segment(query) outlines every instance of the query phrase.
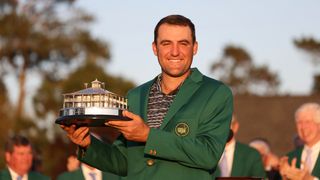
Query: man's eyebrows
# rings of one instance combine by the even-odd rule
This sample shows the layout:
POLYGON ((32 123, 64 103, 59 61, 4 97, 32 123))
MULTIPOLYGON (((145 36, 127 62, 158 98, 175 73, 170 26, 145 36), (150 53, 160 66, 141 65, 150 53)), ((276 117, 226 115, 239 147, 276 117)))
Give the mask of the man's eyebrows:
POLYGON ((165 40, 161 40, 160 43, 165 43, 172 42, 172 41, 164 39, 165 40))
POLYGON ((183 40, 179 40, 178 42, 183 43, 190 43, 188 44, 192 43, 190 41, 186 39, 181 39, 183 40))
MULTIPOLYGON (((183 39, 178 41, 180 43, 189 43, 190 44, 191 43, 190 40, 186 39, 183 39)), ((171 40, 164 39, 165 40, 161 40, 160 43, 163 43, 174 42, 171 40)))

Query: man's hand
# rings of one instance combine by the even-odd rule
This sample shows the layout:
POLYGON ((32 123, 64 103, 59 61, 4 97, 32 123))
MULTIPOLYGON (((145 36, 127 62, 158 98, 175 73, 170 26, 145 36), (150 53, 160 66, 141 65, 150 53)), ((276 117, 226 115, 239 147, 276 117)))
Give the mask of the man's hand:
POLYGON ((287 179, 287 174, 289 170, 290 166, 288 162, 288 157, 286 156, 284 157, 282 157, 279 162, 279 171, 282 177, 282 179, 287 180, 288 178, 287 179))
POLYGON ((110 126, 115 128, 119 130, 124 136, 127 140, 139 142, 146 142, 150 131, 150 127, 144 123, 143 119, 139 116, 128 111, 123 111, 123 116, 133 119, 129 121, 126 121, 112 120, 106 123, 107 126, 110 126))
POLYGON ((62 125, 59 126, 62 128, 65 132, 66 130, 67 135, 72 142, 84 148, 86 148, 90 145, 91 141, 89 134, 89 129, 88 127, 84 127, 76 128, 76 126, 75 125, 71 125, 70 127, 62 125))
POLYGON ((314 178, 309 172, 309 170, 305 168, 304 169, 300 169, 296 168, 296 163, 297 159, 295 157, 292 161, 290 165, 288 162, 288 157, 284 157, 280 159, 280 173, 283 179, 298 180, 313 180, 314 178))

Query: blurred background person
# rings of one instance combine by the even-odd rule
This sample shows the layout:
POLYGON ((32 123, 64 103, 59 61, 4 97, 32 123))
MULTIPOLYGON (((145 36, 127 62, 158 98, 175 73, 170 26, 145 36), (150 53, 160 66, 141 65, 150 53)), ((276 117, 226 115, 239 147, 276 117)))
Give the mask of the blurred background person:
POLYGON ((304 145, 303 139, 302 141, 298 134, 295 134, 293 138, 293 142, 294 148, 297 148, 305 146, 304 145))
POLYGON ((80 162, 75 155, 70 155, 67 160, 67 164, 66 168, 67 166, 67 171, 69 171, 69 172, 77 170, 80 166, 80 162))
POLYGON ((32 166, 33 160, 33 150, 32 146, 30 142, 26 137, 20 135, 16 135, 8 139, 5 145, 5 159, 7 166, 7 167, 0 172, 0 179, 3 180, 47 180, 51 178, 41 174, 38 172, 30 171, 32 166))
POLYGON ((231 129, 229 138, 224 151, 219 162, 219 165, 217 169, 214 173, 214 178, 217 177, 258 177, 265 178, 266 174, 264 170, 262 160, 260 155, 258 151, 251 147, 236 140, 236 135, 239 129, 239 123, 234 114, 231 123, 231 129))
POLYGON ((69 158, 72 157, 71 160, 72 161, 70 165, 69 163, 67 165, 67 169, 68 171, 62 173, 58 176, 57 180, 120 180, 120 176, 110 173, 101 171, 84 163, 82 163, 81 162, 80 167, 75 166, 76 164, 73 158, 73 156, 68 157, 68 161, 69 162, 69 158))
MULTIPOLYGON (((58 175, 57 180, 120 180, 120 176, 107 172, 100 171, 100 170, 93 167, 85 163, 80 162, 75 154, 72 154, 68 156, 66 165, 67 171, 63 172, 62 173, 58 175)), ((101 136, 96 133, 91 132, 91 135, 101 140, 102 141, 104 141, 101 136)), ((75 150, 72 152, 76 152, 75 150)))
POLYGON ((290 152, 284 157, 280 158, 280 172, 283 179, 300 180, 315 179, 320 178, 320 160, 319 156, 320 148, 320 105, 317 103, 305 103, 299 107, 296 111, 295 116, 295 121, 298 134, 300 138, 303 142, 305 146, 301 146, 290 152))
POLYGON ((276 180, 281 179, 281 177, 279 171, 279 159, 277 155, 276 155, 271 151, 270 144, 266 139, 262 138, 254 138, 248 145, 256 149, 260 154, 261 155, 265 171, 266 171, 267 177, 270 180, 276 180))

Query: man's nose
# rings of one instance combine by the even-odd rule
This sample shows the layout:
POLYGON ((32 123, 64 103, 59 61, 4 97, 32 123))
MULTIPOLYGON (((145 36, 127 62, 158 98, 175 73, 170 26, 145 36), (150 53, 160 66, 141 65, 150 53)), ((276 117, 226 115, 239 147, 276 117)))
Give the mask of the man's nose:
POLYGON ((173 45, 171 49, 171 55, 174 56, 178 56, 180 52, 179 47, 178 45, 173 45))

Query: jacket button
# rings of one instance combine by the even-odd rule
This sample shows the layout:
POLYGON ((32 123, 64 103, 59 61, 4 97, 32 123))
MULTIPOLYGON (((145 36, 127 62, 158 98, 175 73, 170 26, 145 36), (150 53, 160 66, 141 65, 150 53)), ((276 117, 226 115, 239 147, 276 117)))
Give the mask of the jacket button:
POLYGON ((147 163, 148 166, 151 166, 155 163, 153 159, 148 159, 146 163, 147 163))

